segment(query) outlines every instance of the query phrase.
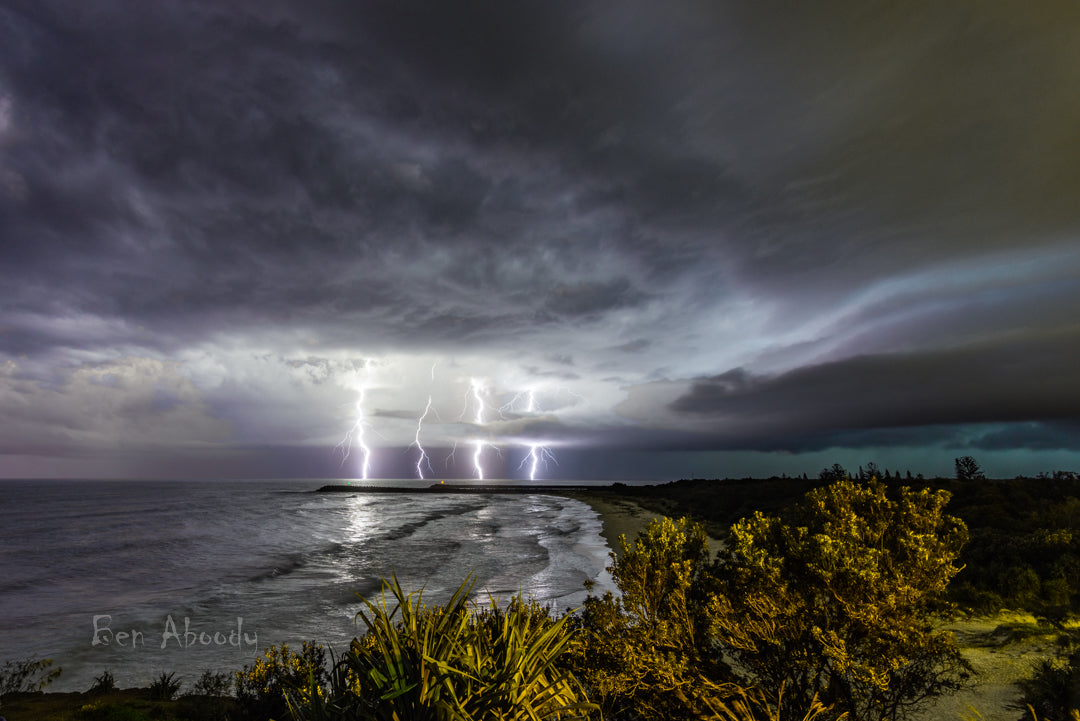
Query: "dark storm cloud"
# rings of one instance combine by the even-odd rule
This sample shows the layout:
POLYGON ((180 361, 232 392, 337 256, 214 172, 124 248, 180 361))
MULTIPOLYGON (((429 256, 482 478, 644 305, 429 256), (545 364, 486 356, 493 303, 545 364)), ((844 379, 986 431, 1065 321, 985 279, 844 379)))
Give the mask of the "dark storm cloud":
POLYGON ((4 78, 24 137, 5 155, 27 185, 26 199, 6 202, 4 229, 17 272, 39 280, 37 290, 12 299, 19 306, 86 306, 101 314, 145 318, 194 335, 185 319, 209 313, 242 323, 296 313, 325 323, 362 316, 388 335, 405 320, 431 333, 456 317, 463 335, 615 309, 649 296, 644 284, 673 282, 697 263, 744 270, 743 282, 834 288, 888 263, 924 265, 936 256, 1073 224, 1075 147, 1053 145, 1054 130, 1079 111, 1060 90, 1075 46, 1061 33, 1049 8, 1021 22, 1004 3, 968 12, 915 2, 902 16, 838 2, 830 13, 744 4, 688 5, 676 13, 633 2, 621 8, 563 3, 316 3, 307 10, 288 4, 96 4, 12 2, 5 8, 4 78), (547 216, 555 184, 569 181, 577 199, 569 209, 595 241, 615 242, 616 265, 571 285, 560 279, 582 248, 560 244, 547 216), (464 298, 445 307, 409 282, 450 277, 464 298), (506 313, 487 314, 475 301, 475 292, 508 297, 506 313), (517 261, 534 269, 527 286, 502 282, 517 261), (518 179, 525 163, 543 159, 554 176, 518 179), (452 249, 453 260, 431 263, 433 247, 452 249), (554 264, 535 253, 538 241, 551 251, 554 264), (404 285, 376 271, 392 266, 404 285), (1039 103, 1017 103, 1020 89, 1039 103), (389 314, 374 324, 370 308, 389 314), (415 259, 415 277, 401 268, 415 259), (604 227, 587 222, 598 211, 604 227))
POLYGON ((1015 423, 981 434, 969 443, 971 447, 982 450, 1014 449, 1018 448, 1036 450, 1080 450, 1080 417, 1058 421, 1015 423))
POLYGON ((428 357, 472 353, 513 388, 527 380, 565 382, 596 396, 578 418, 529 429, 558 439, 653 448, 807 448, 944 442, 992 447, 1070 447, 1064 419, 1077 416, 1077 390, 1065 359, 1076 357, 1080 152, 1074 133, 1080 114, 1080 5, 1040 2, 1022 8, 1003 0, 967 5, 915 0, 896 7, 846 0, 818 4, 742 2, 341 1, 0 0, 0 359, 18 359, 18 376, 71 392, 49 412, 61 418, 97 390, 79 382, 82 363, 182 357, 180 376, 195 379, 185 406, 140 384, 128 391, 148 417, 163 414, 201 440, 220 417, 242 438, 298 443, 342 421, 336 390, 359 383, 343 355, 423 354, 401 397, 381 397, 391 421, 413 419, 430 383, 428 357), (614 417, 627 388, 634 427, 614 417))
MULTIPOLYGON (((140 7, 100 3, 92 10, 66 5, 16 4, 4 12, 7 34, 42 38, 38 43, 8 45, 7 75, 22 135, 6 160, 28 185, 25 199, 5 199, 4 231, 12 240, 8 256, 22 278, 13 307, 56 312, 72 308, 145 321, 161 343, 213 329, 293 316, 317 326, 362 322, 375 332, 392 337, 402 325, 439 338, 441 327, 466 338, 488 327, 500 334, 534 321, 551 322, 622 305, 636 294, 614 267, 569 284, 563 270, 578 263, 578 249, 551 238, 521 239, 522 225, 541 212, 553 189, 515 180, 516 164, 529 161, 528 137, 512 142, 510 159, 486 150, 474 123, 487 112, 477 88, 432 86, 430 52, 437 52, 448 28, 473 33, 483 13, 429 26, 431 12, 371 5, 348 32, 320 38, 319 20, 245 6, 140 7), (505 295, 511 303, 492 315, 480 296, 505 295), (403 23, 408 36, 397 53, 388 47, 403 23), (537 256, 536 240, 545 242, 544 258, 537 256)), ((462 53, 499 51, 520 46, 512 41, 462 53)), ((465 59, 462 68, 486 66, 465 59)))
MULTIPOLYGON (((946 446, 956 448, 997 448, 981 444, 979 429, 955 425, 838 429, 825 424, 820 427, 788 427, 781 432, 766 428, 726 429, 722 432, 702 428, 645 426, 639 427, 595 425, 585 428, 566 424, 550 418, 532 419, 510 429, 508 436, 528 443, 530 439, 540 439, 561 454, 564 449, 649 452, 694 452, 739 451, 801 453, 836 448, 922 448, 946 446)), ((1024 446, 1009 446, 1006 441, 999 448, 1015 448, 1024 446)), ((1071 443, 1053 448, 1072 448, 1071 443)))
POLYGON ((627 280, 605 283, 584 283, 573 285, 561 285, 554 287, 545 304, 545 308, 561 316, 576 316, 589 315, 625 306, 632 306, 640 303, 644 294, 632 288, 627 280))
MULTIPOLYGON (((1075 372, 1075 360, 1080 352, 1080 337, 1074 332, 1067 335, 1030 339, 1022 345, 1000 343, 944 350, 930 353, 857 356, 841 361, 797 369, 774 377, 758 377, 742 369, 698 381, 669 405, 673 412, 704 421, 724 445, 729 438, 741 443, 753 438, 769 448, 796 450, 844 445, 902 444, 914 439, 896 428, 926 427, 929 435, 944 439, 943 427, 976 424, 1031 422, 1052 424, 1080 417, 1080 381, 1075 372)), ((1022 434, 1013 429, 985 436, 977 444, 990 448, 1009 439, 1020 441, 1022 434)), ((1059 443, 1069 435, 1060 431, 1045 437, 1045 443, 1059 443)), ((1073 447, 1072 439, 1056 447, 1073 447)))

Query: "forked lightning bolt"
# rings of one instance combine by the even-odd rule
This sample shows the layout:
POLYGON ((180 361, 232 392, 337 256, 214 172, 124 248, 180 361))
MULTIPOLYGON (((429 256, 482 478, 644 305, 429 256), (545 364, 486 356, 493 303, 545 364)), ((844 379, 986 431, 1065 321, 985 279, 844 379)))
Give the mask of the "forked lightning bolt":
MULTIPOLYGON (((419 452, 419 457, 416 464, 416 470, 418 478, 424 479, 423 467, 426 465, 429 470, 434 473, 430 460, 421 442, 421 434, 424 422, 430 412, 434 412, 437 420, 438 418, 438 413, 432 409, 433 397, 429 394, 425 408, 418 418, 414 439, 410 446, 416 446, 419 452)), ((431 382, 434 383, 435 379, 435 370, 437 365, 437 361, 432 364, 430 371, 431 382)))
MULTIPOLYGON (((477 437, 470 441, 473 447, 472 460, 475 476, 479 480, 485 480, 484 453, 486 447, 499 448, 480 436, 485 429, 487 411, 492 410, 504 419, 517 408, 519 415, 533 416, 544 411, 539 408, 535 391, 531 388, 517 394, 507 403, 495 410, 487 405, 488 392, 482 379, 471 378, 466 392, 464 406, 458 419, 464 419, 472 406, 473 412, 471 418, 477 437)), ((338 446, 343 451, 342 464, 350 457, 354 445, 362 455, 360 474, 364 480, 368 480, 371 467, 372 451, 366 440, 367 433, 371 430, 364 406, 370 378, 356 385, 355 421, 338 446)), ((438 420, 438 414, 433 405, 433 395, 429 393, 425 407, 417 418, 413 439, 409 447, 415 446, 419 454, 415 464, 417 478, 425 479, 425 466, 428 473, 434 473, 430 458, 423 444, 422 437, 425 423, 433 413, 438 420)), ((519 470, 528 468, 528 480, 536 480, 542 467, 550 463, 558 464, 551 450, 541 443, 525 441, 528 453, 518 466, 519 470)), ((454 440, 454 445, 446 460, 448 467, 454 457, 458 442, 454 440)), ((432 385, 435 380, 435 363, 430 370, 432 385)), ((559 390, 580 398, 576 393, 560 387, 559 390)), ((370 374, 370 360, 364 364, 370 374)))
POLYGON ((433 472, 429 458, 422 446, 420 436, 424 421, 432 410, 432 396, 429 395, 425 409, 418 420, 414 439, 413 443, 419 451, 419 457, 416 464, 417 477, 424 480, 423 466, 426 465, 429 470, 433 472))
MULTIPOLYGON (((530 450, 528 454, 519 465, 519 469, 529 463, 529 480, 535 480, 541 463, 545 464, 549 461, 558 465, 555 457, 548 447, 534 443, 529 446, 530 450)), ((539 412, 536 402, 534 389, 528 389, 525 393, 526 403, 525 412, 531 414, 539 412)), ((518 394, 510 403, 511 406, 522 394, 518 394)))
POLYGON ((366 421, 364 411, 365 387, 361 386, 358 391, 358 398, 355 405, 356 411, 356 419, 352 427, 347 431, 345 437, 337 446, 343 450, 342 466, 348 458, 353 445, 360 449, 362 455, 361 475, 363 480, 368 480, 371 452, 365 441, 366 421))
POLYGON ((529 453, 519 466, 519 469, 525 466, 526 462, 530 464, 529 476, 529 480, 534 481, 536 477, 540 463, 543 462, 545 465, 549 461, 558 465, 556 458, 551 451, 547 447, 537 444, 531 444, 529 453))
MULTIPOLYGON (((477 425, 483 425, 484 421, 484 410, 485 406, 482 394, 482 382, 476 379, 472 379, 470 386, 472 396, 476 405, 476 409, 474 421, 477 425)), ((484 480, 484 473, 481 461, 483 449, 486 444, 483 440, 477 439, 474 443, 474 448, 473 461, 478 480, 484 480)))

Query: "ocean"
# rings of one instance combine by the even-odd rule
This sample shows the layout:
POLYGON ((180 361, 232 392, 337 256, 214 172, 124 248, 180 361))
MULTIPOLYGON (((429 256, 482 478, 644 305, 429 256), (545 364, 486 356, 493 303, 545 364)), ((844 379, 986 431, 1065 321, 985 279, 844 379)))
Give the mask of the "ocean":
POLYGON ((50 658, 64 670, 49 690, 82 691, 107 669, 120 687, 144 686, 163 672, 174 673, 189 687, 203 671, 238 671, 270 646, 316 640, 340 653, 363 628, 355 623, 361 596, 375 597, 390 574, 434 603, 445 599, 472 573, 478 599, 521 592, 559 612, 579 607, 585 597, 584 583, 593 580, 599 592, 612 588, 599 515, 583 502, 552 495, 335 493, 312 493, 327 481, 0 481, 0 661, 50 658))

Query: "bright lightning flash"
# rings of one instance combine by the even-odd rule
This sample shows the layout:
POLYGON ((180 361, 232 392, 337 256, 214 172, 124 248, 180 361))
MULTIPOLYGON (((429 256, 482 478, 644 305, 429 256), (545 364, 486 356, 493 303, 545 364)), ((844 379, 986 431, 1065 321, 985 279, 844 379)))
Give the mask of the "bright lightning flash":
POLYGON ((358 391, 358 398, 355 405, 356 411, 356 419, 352 427, 347 431, 345 437, 337 446, 343 450, 342 466, 348 458, 352 447, 356 446, 362 453, 361 475, 363 480, 368 480, 371 450, 366 444, 365 440, 366 422, 364 411, 365 387, 361 386, 358 391))
MULTIPOLYGON (((550 449, 540 444, 530 444, 530 449, 528 454, 519 466, 519 470, 528 462, 530 466, 529 475, 530 482, 535 480, 541 463, 545 464, 549 461, 558 465, 555 457, 550 449)), ((526 403, 525 412, 531 414, 538 412, 538 409, 535 397, 535 393, 533 389, 529 389, 525 394, 527 400, 526 403)))
MULTIPOLYGON (((470 385, 471 394, 475 403, 475 410, 474 422, 478 425, 483 425, 485 404, 483 398, 483 383, 477 379, 472 379, 470 385)), ((483 450, 486 443, 480 439, 473 442, 475 447, 473 460, 478 480, 484 480, 484 473, 481 459, 483 450)))
POLYGON ((549 461, 558 465, 557 461, 550 449, 539 444, 530 444, 530 449, 529 453, 519 466, 521 469, 526 463, 530 463, 529 480, 532 481, 536 480, 538 470, 541 463, 547 464, 549 461))
POLYGON ((413 445, 415 445, 419 452, 419 457, 416 464, 417 475, 421 479, 425 479, 423 468, 425 464, 429 470, 433 472, 429 458, 422 446, 420 436, 424 421, 432 410, 432 396, 429 395, 426 406, 422 414, 418 420, 413 445))

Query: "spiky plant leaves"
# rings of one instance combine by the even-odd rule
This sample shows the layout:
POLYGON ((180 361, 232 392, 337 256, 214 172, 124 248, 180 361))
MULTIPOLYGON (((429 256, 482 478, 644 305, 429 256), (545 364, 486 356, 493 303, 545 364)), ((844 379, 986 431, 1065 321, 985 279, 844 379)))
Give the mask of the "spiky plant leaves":
MULTIPOLYGON (((729 697, 722 701, 711 700, 707 705, 717 721, 794 721, 797 715, 785 713, 783 698, 784 689, 781 685, 774 702, 761 688, 748 689, 732 684, 728 685, 729 697)), ((850 715, 846 712, 835 717, 831 716, 832 708, 823 704, 815 697, 800 721, 817 721, 822 717, 834 718, 834 721, 846 721, 850 715)))
POLYGON ((331 677, 331 700, 314 713, 294 712, 294 718, 315 721, 347 719, 470 721, 545 721, 586 717, 598 708, 589 703, 573 675, 555 666, 570 640, 564 621, 553 621, 545 610, 516 597, 503 609, 494 600, 482 611, 469 599, 475 581, 468 577, 444 605, 426 606, 422 591, 404 591, 396 577, 384 582, 383 592, 377 602, 364 598, 364 608, 358 616, 368 631, 336 665, 331 677))

